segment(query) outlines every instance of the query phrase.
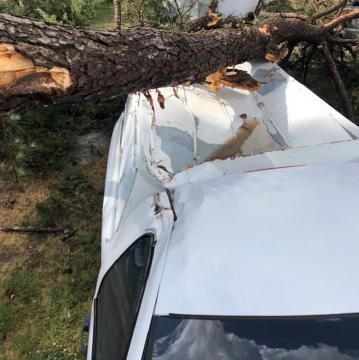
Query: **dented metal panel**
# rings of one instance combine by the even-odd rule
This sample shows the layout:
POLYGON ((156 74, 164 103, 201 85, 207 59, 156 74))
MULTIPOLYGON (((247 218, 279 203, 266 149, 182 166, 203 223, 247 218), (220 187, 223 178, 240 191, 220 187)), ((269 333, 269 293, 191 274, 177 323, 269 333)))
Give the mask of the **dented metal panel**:
POLYGON ((204 86, 198 85, 179 88, 176 92, 171 88, 160 89, 164 99, 164 109, 155 101, 156 95, 153 90, 154 112, 143 95, 133 95, 138 104, 139 122, 151 122, 149 160, 153 172, 162 183, 170 181, 176 174, 208 161, 231 159, 297 148, 307 148, 317 145, 350 141, 356 138, 358 128, 347 120, 327 104, 277 66, 269 63, 244 63, 237 67, 248 72, 264 84, 256 93, 236 89, 224 88, 215 93, 204 86))
POLYGON ((166 102, 164 109, 154 100, 154 112, 144 96, 139 93, 130 96, 124 115, 115 127, 109 159, 104 204, 103 241, 109 241, 118 227, 127 206, 127 214, 143 197, 160 190, 163 185, 173 187, 189 179, 211 177, 213 173, 226 173, 240 169, 245 171, 282 166, 358 161, 358 145, 359 128, 345 118, 278 67, 268 63, 245 63, 238 67, 249 72, 265 84, 255 95, 246 91, 224 88, 215 94, 203 86, 180 87, 176 92, 171 88, 160 89, 166 102), (131 194, 136 183, 136 191, 131 194), (141 169, 140 177, 136 172, 141 169), (138 187, 144 190, 138 192, 138 187))
POLYGON ((127 359, 140 359, 154 310, 156 314, 182 313, 200 315, 299 315, 359 311, 355 300, 359 295, 354 276, 358 271, 357 227, 359 166, 359 157, 359 128, 353 124, 275 65, 267 63, 246 63, 239 66, 265 84, 256 94, 224 87, 215 94, 203 86, 180 87, 176 92, 171 88, 160 89, 165 101, 160 105, 155 101, 158 94, 152 90, 153 107, 141 93, 130 95, 125 112, 115 127, 109 155, 104 200, 102 238, 102 262, 98 285, 108 269, 134 240, 149 231, 155 235, 157 242, 152 267, 127 359), (175 213, 179 216, 173 232, 172 226, 175 213), (171 203, 166 190, 172 193, 171 203), (332 164, 328 166, 306 166, 332 164))
POLYGON ((240 172, 210 181, 191 183, 177 187, 175 191, 175 207, 178 218, 172 234, 155 310, 156 315, 178 314, 228 316, 284 316, 355 313, 359 311, 359 284, 357 280, 359 245, 358 239, 359 225, 357 219, 359 211, 359 163, 325 166, 310 166, 245 173, 240 172))
POLYGON ((174 189, 183 184, 191 184, 221 177, 235 173, 239 171, 246 172, 286 167, 292 167, 312 165, 323 165, 359 162, 359 140, 331 144, 318 145, 302 148, 274 151, 261 154, 253 155, 220 161, 218 160, 204 163, 200 165, 177 174, 174 178, 167 182, 166 187, 174 189))
POLYGON ((276 128, 286 140, 289 147, 301 147, 341 141, 348 141, 352 139, 350 135, 339 125, 337 118, 341 118, 335 110, 303 85, 291 77, 276 65, 265 63, 254 64, 254 63, 248 66, 250 73, 260 81, 265 83, 263 87, 255 95, 257 102, 261 104, 265 113, 276 128))
POLYGON ((165 108, 163 111, 157 103, 155 106, 155 125, 152 130, 152 161, 157 166, 161 166, 164 170, 174 174, 180 172, 183 168, 194 165, 194 120, 192 114, 184 104, 182 100, 176 97, 172 88, 161 89, 161 92, 165 98, 165 108))

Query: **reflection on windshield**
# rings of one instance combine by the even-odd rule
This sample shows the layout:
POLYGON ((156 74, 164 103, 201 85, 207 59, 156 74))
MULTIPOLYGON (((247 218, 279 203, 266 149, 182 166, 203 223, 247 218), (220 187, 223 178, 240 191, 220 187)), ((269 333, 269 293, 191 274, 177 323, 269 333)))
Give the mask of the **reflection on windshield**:
POLYGON ((359 360, 359 318, 350 319, 346 318, 342 319, 316 320, 312 319, 306 320, 240 320, 224 321, 169 318, 157 318, 154 322, 147 352, 146 359, 167 360, 223 360, 237 359, 245 360, 359 360))

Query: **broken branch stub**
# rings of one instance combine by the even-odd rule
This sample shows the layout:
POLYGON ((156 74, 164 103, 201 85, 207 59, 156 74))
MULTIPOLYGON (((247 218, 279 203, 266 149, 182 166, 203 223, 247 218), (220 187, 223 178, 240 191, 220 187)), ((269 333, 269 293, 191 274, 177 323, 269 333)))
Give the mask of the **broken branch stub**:
POLYGON ((207 76, 204 83, 213 91, 219 91, 222 86, 244 90, 253 92, 259 90, 263 84, 253 78, 247 72, 234 68, 226 68, 222 70, 207 76))

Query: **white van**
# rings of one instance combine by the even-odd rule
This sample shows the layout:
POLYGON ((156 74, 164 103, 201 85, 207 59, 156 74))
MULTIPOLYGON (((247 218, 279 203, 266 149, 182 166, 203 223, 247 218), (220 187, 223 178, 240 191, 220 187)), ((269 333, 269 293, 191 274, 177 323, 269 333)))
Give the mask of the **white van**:
POLYGON ((130 95, 125 110, 114 130, 109 156, 103 211, 101 266, 89 324, 88 360, 151 359, 172 360, 253 359, 358 360, 359 354, 359 128, 275 65, 267 63, 247 63, 240 66, 265 85, 256 93, 226 88, 214 94, 202 85, 159 89, 165 99, 164 110, 155 101, 153 109, 143 94, 130 95))

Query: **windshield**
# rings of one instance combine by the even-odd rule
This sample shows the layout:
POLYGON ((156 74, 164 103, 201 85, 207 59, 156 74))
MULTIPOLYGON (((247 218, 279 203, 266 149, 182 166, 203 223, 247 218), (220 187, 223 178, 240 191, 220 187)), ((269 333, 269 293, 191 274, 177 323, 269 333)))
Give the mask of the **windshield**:
POLYGON ((151 328, 144 359, 169 360, 228 360, 232 359, 245 360, 353 360, 359 360, 359 315, 348 316, 304 318, 250 318, 213 320, 203 319, 171 317, 154 317, 151 328))

